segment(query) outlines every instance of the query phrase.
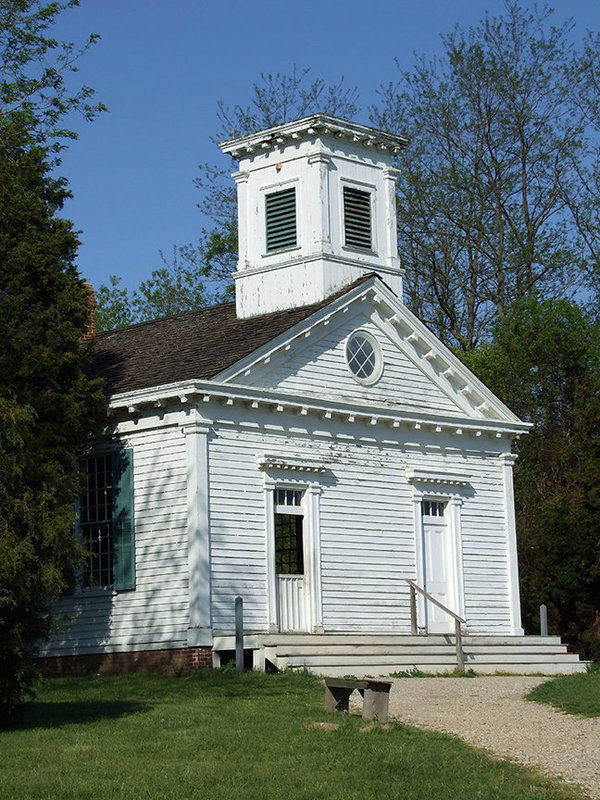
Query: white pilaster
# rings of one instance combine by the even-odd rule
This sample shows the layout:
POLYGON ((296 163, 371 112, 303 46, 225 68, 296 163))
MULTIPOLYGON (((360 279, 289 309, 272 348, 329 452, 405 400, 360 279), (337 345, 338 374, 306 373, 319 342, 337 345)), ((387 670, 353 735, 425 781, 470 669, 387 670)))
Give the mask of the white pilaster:
POLYGON ((211 423, 192 409, 189 421, 182 425, 182 430, 186 437, 187 485, 187 526, 188 548, 189 605, 188 646, 212 645, 210 566, 210 528, 209 495, 208 438, 211 423))
POLYGON ((248 218, 249 208, 247 198, 247 190, 249 174, 243 171, 232 174, 237 186, 238 208, 238 271, 247 269, 249 265, 248 246, 249 227, 248 218))
POLYGON ((307 490, 310 507, 308 516, 309 520, 309 536, 308 540, 310 561, 309 582, 310 582, 308 595, 310 599, 309 617, 313 633, 323 633, 322 591, 321 582, 320 514, 320 503, 321 487, 312 483, 307 490))
MULTIPOLYGON (((415 489, 413 495, 413 508, 415 539, 415 551, 416 583, 423 588, 425 584, 425 557, 423 547, 423 542, 422 493, 415 489)), ((419 592, 416 599, 417 605, 417 621, 418 629, 424 632, 425 630, 426 611, 425 598, 419 592)))
POLYGON ((276 482, 265 475, 264 487, 266 534, 265 544, 266 548, 267 608, 267 624, 269 632, 277 632, 279 628, 277 600, 277 580, 275 560, 275 539, 274 516, 274 493, 276 482))
POLYGON ((502 475, 504 491, 505 519, 505 526, 507 542, 507 569, 508 575, 512 633, 521 636, 524 632, 522 626, 521 617, 519 583, 517 545, 516 527, 514 503, 513 474, 513 466, 516 460, 517 456, 511 453, 503 453, 499 456, 502 466, 502 475))
POLYGON ((326 253, 331 252, 331 229, 330 200, 329 171, 332 157, 324 153, 316 153, 308 157, 308 165, 314 165, 313 189, 310 194, 318 198, 318 205, 315 209, 315 218, 312 226, 316 224, 311 245, 316 252, 326 253))
POLYGON ((456 599, 456 607, 453 609, 461 618, 466 619, 464 590, 464 569, 462 541, 462 513, 463 499, 457 495, 453 495, 449 501, 451 543, 453 562, 453 570, 455 579, 456 599))
POLYGON ((392 276, 386 275, 386 281, 391 281, 390 286, 401 300, 403 296, 403 288, 402 273, 398 255, 397 232, 396 187, 396 182, 399 171, 390 167, 383 170, 385 194, 385 231, 386 239, 385 244, 386 264, 393 272, 392 276))

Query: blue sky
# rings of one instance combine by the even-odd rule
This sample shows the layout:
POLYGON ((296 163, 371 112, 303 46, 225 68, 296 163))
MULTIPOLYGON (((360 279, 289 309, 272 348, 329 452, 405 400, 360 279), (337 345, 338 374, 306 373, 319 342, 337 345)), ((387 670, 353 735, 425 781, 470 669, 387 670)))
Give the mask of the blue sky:
MULTIPOLYGON (((311 75, 334 83, 343 75, 345 84, 358 87, 362 109, 358 121, 368 122, 368 106, 376 100, 377 87, 398 77, 394 58, 407 70, 414 62, 414 52, 432 54, 440 50, 440 34, 450 32, 458 21, 465 28, 478 22, 488 10, 492 15, 502 13, 503 0, 479 2, 464 0, 390 0, 304 0, 300 3, 231 0, 227 3, 184 0, 81 0, 81 6, 61 15, 56 36, 77 42, 93 31, 102 38, 80 63, 79 80, 97 89, 97 97, 110 109, 93 123, 74 122, 80 136, 63 155, 61 171, 67 178, 74 196, 63 211, 80 232, 79 270, 96 288, 118 274, 126 286, 134 287, 161 264, 159 252, 171 253, 173 246, 195 241, 205 221, 196 207, 201 195, 192 183, 201 162, 229 163, 210 140, 217 129, 216 109, 219 99, 230 105, 246 103, 261 72, 290 72, 294 64, 311 69, 311 75)), ((577 36, 600 27, 600 0, 555 0, 555 22, 573 17, 577 36)))

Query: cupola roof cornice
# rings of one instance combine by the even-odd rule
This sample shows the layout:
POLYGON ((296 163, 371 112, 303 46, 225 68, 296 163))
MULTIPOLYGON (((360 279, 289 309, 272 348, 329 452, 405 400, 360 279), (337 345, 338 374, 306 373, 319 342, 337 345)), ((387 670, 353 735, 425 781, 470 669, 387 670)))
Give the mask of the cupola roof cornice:
POLYGON ((319 135, 328 135, 346 139, 358 144, 389 152, 394 155, 404 149, 408 144, 408 140, 401 136, 393 134, 358 123, 345 120, 325 114, 315 114, 246 135, 232 138, 219 144, 220 148, 226 153, 237 159, 242 158, 255 152, 278 148, 295 140, 300 140, 319 135))

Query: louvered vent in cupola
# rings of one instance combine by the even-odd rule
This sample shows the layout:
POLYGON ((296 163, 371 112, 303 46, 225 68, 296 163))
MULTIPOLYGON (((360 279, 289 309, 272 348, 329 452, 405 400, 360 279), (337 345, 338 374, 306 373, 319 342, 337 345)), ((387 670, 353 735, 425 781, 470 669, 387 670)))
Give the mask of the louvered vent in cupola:
POLYGON ((296 207, 295 188, 291 188, 279 192, 267 195, 265 199, 266 235, 266 251, 270 252, 296 246, 297 242, 296 207))
POLYGON ((371 217, 371 196, 369 192, 362 191, 346 185, 343 190, 345 246, 368 250, 372 250, 371 217))

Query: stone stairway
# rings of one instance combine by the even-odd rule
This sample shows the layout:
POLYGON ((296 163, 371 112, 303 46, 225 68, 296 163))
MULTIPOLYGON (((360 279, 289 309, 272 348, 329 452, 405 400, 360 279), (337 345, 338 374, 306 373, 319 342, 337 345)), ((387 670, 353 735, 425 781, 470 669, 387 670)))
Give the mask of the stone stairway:
MULTIPOLYGON (((416 670, 430 673, 449 672, 457 668, 454 635, 423 635, 281 634, 245 635, 243 647, 254 651, 253 661, 255 668, 300 669, 305 668, 319 675, 336 676, 388 675, 392 673, 416 670)), ((481 674, 505 673, 528 674, 540 673, 551 675, 585 671, 586 666, 577 655, 568 653, 558 636, 470 636, 463 636, 463 647, 466 669, 471 668, 481 674)), ((236 646, 231 636, 215 637, 214 648, 217 653, 231 650, 236 646)))

